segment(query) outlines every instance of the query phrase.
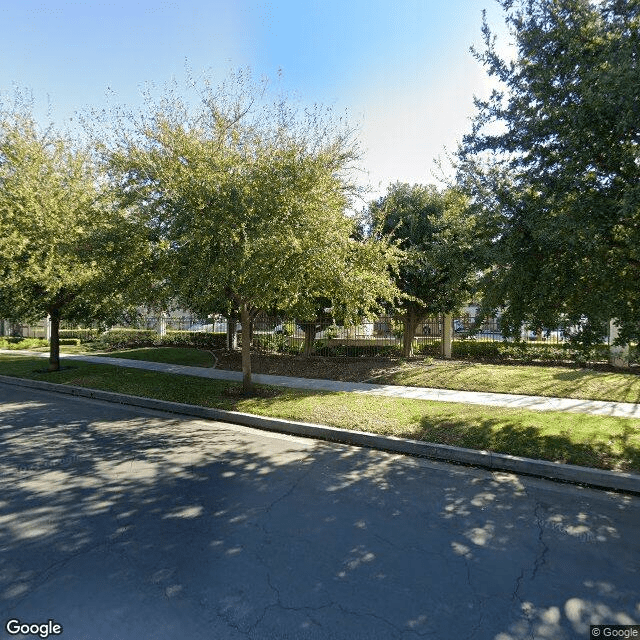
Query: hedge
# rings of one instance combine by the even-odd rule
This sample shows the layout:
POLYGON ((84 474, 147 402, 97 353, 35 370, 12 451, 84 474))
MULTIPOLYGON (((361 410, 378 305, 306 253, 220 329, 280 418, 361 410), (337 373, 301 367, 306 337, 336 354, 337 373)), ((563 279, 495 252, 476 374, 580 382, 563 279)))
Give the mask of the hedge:
POLYGON ((101 332, 97 329, 91 328, 80 329, 80 328, 74 329, 59 329, 59 335, 61 339, 78 339, 84 342, 89 342, 98 338, 101 332))
POLYGON ((72 345, 76 346, 80 345, 82 341, 78 338, 60 338, 59 343, 61 345, 72 345))
POLYGON ((452 357, 463 359, 481 359, 522 362, 573 362, 582 363, 607 361, 609 354, 609 345, 596 345, 587 349, 568 344, 535 344, 524 342, 490 342, 467 340, 453 341, 452 348, 452 357))
MULTIPOLYGON (((581 363, 596 362, 607 362, 609 357, 609 345, 596 345, 586 350, 570 344, 535 344, 524 342, 500 342, 465 340, 453 340, 452 345, 452 357, 456 359, 485 360, 515 362, 540 362, 559 363, 568 361, 581 363)), ((417 345, 415 350, 417 354, 434 357, 439 357, 441 353, 441 342, 425 343, 417 345)), ((637 346, 630 349, 630 362, 637 362, 639 354, 637 346)))
POLYGON ((114 329, 106 332, 99 337, 98 344, 107 350, 132 349, 136 348, 166 346, 192 347, 210 349, 219 349, 224 348, 226 341, 226 333, 212 333, 181 331, 167 331, 165 335, 161 336, 154 330, 126 329, 114 329))

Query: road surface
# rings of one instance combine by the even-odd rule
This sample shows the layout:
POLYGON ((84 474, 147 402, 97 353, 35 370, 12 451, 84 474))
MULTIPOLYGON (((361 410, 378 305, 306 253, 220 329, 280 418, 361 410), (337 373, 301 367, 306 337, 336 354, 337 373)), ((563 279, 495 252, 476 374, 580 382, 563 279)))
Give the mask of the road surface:
POLYGON ((38 638, 34 635, 10 635, 6 625, 48 624, 49 637, 65 640, 242 639, 404 639, 422 638, 504 640, 589 638, 590 623, 640 624, 640 498, 288 436, 0 384, 0 638, 38 638))

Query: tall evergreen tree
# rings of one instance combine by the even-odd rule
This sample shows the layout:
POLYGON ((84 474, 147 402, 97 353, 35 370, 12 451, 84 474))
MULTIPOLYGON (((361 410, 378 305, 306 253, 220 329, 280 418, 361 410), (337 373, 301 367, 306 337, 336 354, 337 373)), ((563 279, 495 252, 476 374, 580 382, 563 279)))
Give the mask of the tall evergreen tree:
POLYGON ((533 327, 582 324, 579 338, 588 343, 601 337, 610 318, 618 319, 622 340, 628 340, 640 334, 640 123, 640 2, 636 0, 501 0, 516 49, 514 61, 500 59, 490 27, 484 22, 485 49, 475 55, 502 85, 486 100, 477 100, 477 113, 471 133, 465 137, 458 154, 460 176, 494 225, 494 269, 487 280, 488 306, 506 305, 502 327, 518 335, 523 321, 533 327))
POLYGON ((440 191, 434 186, 413 185, 398 183, 390 186, 387 194, 371 204, 369 208, 370 227, 382 237, 392 236, 406 254, 396 275, 396 284, 405 296, 398 304, 404 313, 403 354, 407 357, 412 356, 414 339, 418 323, 423 316, 452 312, 466 302, 474 285, 478 263, 478 254, 475 245, 478 238, 475 218, 464 195, 455 189, 440 191))

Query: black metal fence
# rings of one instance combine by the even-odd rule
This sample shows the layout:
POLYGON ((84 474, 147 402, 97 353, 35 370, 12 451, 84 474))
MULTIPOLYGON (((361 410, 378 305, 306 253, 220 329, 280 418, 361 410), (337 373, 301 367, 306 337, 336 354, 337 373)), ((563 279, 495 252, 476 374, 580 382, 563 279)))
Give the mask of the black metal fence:
MULTIPOLYGON (((383 340, 391 344, 401 343, 404 326, 403 317, 389 316, 366 320, 354 326, 345 326, 326 321, 311 323, 279 317, 258 316, 253 323, 253 331, 255 335, 266 334, 284 335, 295 338, 304 338, 307 331, 313 330, 314 339, 361 340, 383 340)), ((187 315, 174 316, 168 315, 141 315, 129 321, 118 324, 112 328, 156 330, 160 333, 167 331, 185 331, 215 333, 227 332, 227 319, 220 316, 205 319, 187 315)), ((453 318, 453 339, 469 339, 480 341, 500 342, 513 339, 503 337, 499 318, 493 318, 478 324, 472 315, 462 315, 453 318)), ((15 323, 0 319, 0 336, 45 337, 47 333, 46 320, 33 324, 15 323)), ((418 322, 415 337, 418 342, 440 339, 443 331, 443 317, 424 317, 418 322)), ((570 338, 560 329, 544 329, 539 332, 523 329, 520 336, 520 341, 542 343, 564 343, 570 338)), ((61 329, 76 329, 77 326, 62 322, 61 329)), ((240 324, 236 321, 236 329, 240 332, 240 324)))
MULTIPOLYGON (((404 327, 403 319, 399 316, 385 316, 363 321, 355 326, 346 326, 327 320, 308 323, 281 317, 258 316, 252 323, 252 343, 257 349, 297 352, 311 349, 318 352, 345 347, 359 347, 378 351, 392 348, 401 349, 404 327)), ((153 330, 160 335, 170 332, 227 333, 228 320, 220 316, 207 318, 185 315, 140 315, 114 328, 153 330)), ((479 324, 473 315, 467 314, 452 318, 452 336, 454 341, 493 342, 514 342, 514 338, 507 338, 502 334, 499 318, 493 318, 479 324)), ((443 334, 443 316, 421 318, 417 325, 414 340, 414 350, 419 352, 428 345, 441 342, 443 334)), ((0 320, 0 336, 47 337, 46 319, 34 325, 15 323, 0 320)), ((523 342, 537 344, 565 344, 570 338, 559 329, 546 329, 537 332, 523 329, 518 339, 523 342)), ((60 329, 82 331, 77 327, 63 322, 60 329)), ((239 333, 242 328, 236 319, 235 333, 239 333)), ((98 328, 92 328, 93 336, 98 332, 98 328)))

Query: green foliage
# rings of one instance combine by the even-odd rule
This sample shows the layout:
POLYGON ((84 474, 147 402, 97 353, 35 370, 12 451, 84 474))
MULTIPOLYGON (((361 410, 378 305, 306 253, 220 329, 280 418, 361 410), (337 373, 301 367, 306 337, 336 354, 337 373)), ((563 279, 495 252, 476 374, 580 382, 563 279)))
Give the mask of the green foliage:
POLYGON ((162 346, 189 346, 202 349, 221 349, 225 348, 226 342, 226 333, 220 333, 198 332, 180 331, 167 331, 165 335, 161 339, 162 346))
POLYGON ((405 356, 412 356, 413 340, 420 317, 453 311, 468 299, 474 287, 480 254, 476 246, 480 237, 477 231, 475 217, 466 197, 456 189, 439 190, 435 187, 397 183, 390 186, 387 195, 370 204, 368 218, 375 237, 392 237, 405 253, 396 277, 396 284, 405 296, 398 305, 404 312, 403 327, 405 356))
POLYGON ((160 337, 155 330, 126 329, 113 329, 102 334, 95 343, 98 348, 102 348, 106 350, 115 350, 129 348, 139 348, 149 346, 159 346, 160 342, 160 337))
POLYGON ((99 329, 85 328, 86 329, 78 328, 76 329, 60 329, 59 334, 61 340, 63 339, 76 338, 83 342, 90 342, 98 338, 100 334, 99 329))
POLYGON ((441 346, 441 342, 423 341, 415 345, 414 346, 414 352, 416 355, 436 357, 440 357, 442 348, 441 346))
POLYGON ((42 131, 36 124, 28 105, 18 104, 10 109, 0 108, 0 265, 0 316, 11 320, 32 321, 49 315, 52 321, 51 368, 59 367, 57 333, 60 320, 81 322, 114 317, 125 305, 124 291, 144 273, 141 265, 145 244, 141 241, 137 226, 130 221, 125 211, 115 206, 107 183, 90 149, 83 148, 51 127, 42 131))
POLYGON ((5 349, 17 350, 38 348, 47 347, 49 344, 47 340, 40 338, 0 337, 0 348, 5 349))
POLYGON ((324 337, 328 340, 337 338, 339 334, 339 327, 334 323, 329 326, 325 329, 324 330, 324 337))
POLYGON ((253 344, 257 349, 270 352, 287 353, 290 346, 289 333, 274 334, 253 336, 253 344))
POLYGON ((413 185, 397 183, 390 186, 387 195, 372 203, 369 209, 370 222, 377 235, 384 236, 391 235, 405 252, 397 278, 398 287, 410 297, 401 302, 402 308, 414 308, 423 314, 433 315, 444 312, 450 312, 463 303, 470 293, 474 279, 474 248, 475 220, 464 195, 452 188, 441 192, 434 186, 413 185))
POLYGON ((110 351, 115 350, 160 346, 192 347, 203 349, 224 349, 226 333, 215 333, 180 331, 167 331, 165 335, 161 336, 154 330, 128 329, 113 329, 102 334, 96 342, 96 346, 110 351))
MULTIPOLYGON (((380 301, 392 301, 397 293, 389 274, 398 262, 398 252, 384 240, 355 241, 355 222, 344 213, 356 188, 349 175, 359 152, 350 132, 319 110, 306 111, 302 116, 280 99, 274 106, 264 105, 256 88, 236 77, 231 92, 204 87, 201 105, 195 110, 175 96, 166 95, 160 103, 151 105, 150 113, 131 136, 123 135, 110 155, 112 170, 122 189, 121 204, 134 207, 157 237, 156 246, 165 290, 190 309, 211 311, 230 304, 240 311, 244 331, 258 311, 276 308, 301 318, 315 318, 317 299, 328 298, 346 320, 379 308, 380 301)), ((243 366, 248 380, 250 366, 245 359, 243 366)))
POLYGON ((69 345, 78 346, 80 345, 82 341, 78 338, 60 338, 59 343, 61 345, 69 345))
POLYGON ((612 317, 619 320, 622 342, 640 335, 640 298, 637 294, 640 275, 640 166, 638 147, 640 136, 640 68, 636 62, 640 44, 640 4, 636 1, 605 0, 597 3, 584 0, 500 0, 518 52, 512 64, 499 58, 489 26, 484 23, 485 49, 475 55, 503 85, 486 101, 477 101, 478 112, 472 129, 459 152, 459 180, 483 210, 486 225, 493 228, 493 262, 496 268, 486 275, 487 308, 506 305, 502 318, 504 329, 517 336, 523 323, 533 327, 581 325, 577 338, 585 345, 598 343, 612 317))
POLYGON ((530 362, 545 362, 552 363, 575 362, 580 364, 607 361, 608 355, 608 347, 604 345, 591 346, 586 348, 569 344, 535 344, 524 342, 498 342, 465 340, 453 341, 452 350, 452 356, 456 358, 480 360, 530 362))
MULTIPOLYGON (((558 344, 537 344, 526 342, 506 342, 478 341, 471 339, 453 340, 452 347, 452 357, 456 359, 495 362, 508 362, 529 363, 533 362, 560 363, 572 362, 584 365, 595 362, 604 362, 608 361, 609 349, 607 345, 599 345, 585 346, 577 344, 564 343, 558 344)), ((441 346, 439 342, 422 342, 415 349, 417 354, 435 357, 441 357, 441 346)))

